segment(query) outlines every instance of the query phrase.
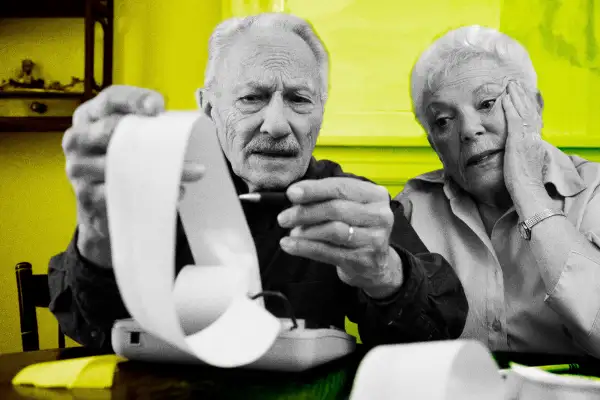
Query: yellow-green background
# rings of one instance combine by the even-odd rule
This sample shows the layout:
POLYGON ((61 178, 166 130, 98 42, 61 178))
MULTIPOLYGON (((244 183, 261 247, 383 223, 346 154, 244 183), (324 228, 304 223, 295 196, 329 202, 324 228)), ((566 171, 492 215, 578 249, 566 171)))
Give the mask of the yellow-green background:
MULTIPOLYGON (((115 0, 115 45, 114 82, 157 89, 166 96, 169 109, 190 109, 194 107, 193 90, 202 85, 208 38, 215 25, 225 17, 270 10, 284 10, 307 18, 313 23, 328 47, 331 55, 331 93, 323 129, 316 153, 318 157, 336 160, 351 172, 367 176, 386 186, 394 196, 408 178, 440 166, 410 112, 408 89, 408 72, 418 54, 439 32, 464 24, 480 24, 499 28, 520 40, 529 50, 539 74, 540 87, 546 101, 544 134, 547 140, 571 152, 600 162, 600 136, 596 114, 600 87, 600 0, 382 0, 115 0)), ((0 337, 0 353, 21 350, 14 264, 24 260, 32 261, 35 273, 46 273, 48 258, 64 249, 71 237, 75 223, 74 200, 70 186, 64 175, 64 161, 60 145, 62 133, 0 133, 0 337)), ((14 74, 22 58, 29 57, 41 64, 45 79, 66 81, 83 74, 83 26, 80 20, 0 20, 0 80, 14 74)), ((39 310, 41 348, 56 348, 55 321, 47 310, 39 310)))

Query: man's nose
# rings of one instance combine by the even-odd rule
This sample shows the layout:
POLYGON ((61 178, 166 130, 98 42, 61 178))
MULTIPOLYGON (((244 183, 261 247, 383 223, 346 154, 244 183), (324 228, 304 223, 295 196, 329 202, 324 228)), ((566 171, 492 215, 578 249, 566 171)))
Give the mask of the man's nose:
POLYGON ((259 132, 267 134, 276 139, 284 137, 292 133, 290 125, 285 115, 284 103, 282 97, 277 94, 272 97, 270 102, 264 110, 264 119, 259 132))
POLYGON ((482 135, 486 131, 483 125, 480 117, 474 113, 468 113, 470 114, 463 115, 461 119, 461 127, 460 136, 461 142, 466 142, 474 139, 478 136, 482 135))

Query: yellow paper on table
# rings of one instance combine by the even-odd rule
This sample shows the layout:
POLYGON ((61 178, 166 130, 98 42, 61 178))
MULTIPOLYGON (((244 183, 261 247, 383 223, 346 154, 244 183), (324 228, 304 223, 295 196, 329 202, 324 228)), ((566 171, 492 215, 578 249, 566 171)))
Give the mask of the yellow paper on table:
POLYGON ((39 363, 25 367, 12 380, 13 385, 32 385, 37 387, 48 388, 54 387, 59 388, 88 388, 101 389, 110 388, 113 383, 114 374, 118 363, 125 360, 124 358, 114 355, 97 356, 39 363))

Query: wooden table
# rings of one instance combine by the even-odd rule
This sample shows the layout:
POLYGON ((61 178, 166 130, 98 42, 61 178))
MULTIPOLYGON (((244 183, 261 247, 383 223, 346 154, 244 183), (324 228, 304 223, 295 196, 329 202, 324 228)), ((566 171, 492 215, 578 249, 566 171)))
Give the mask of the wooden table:
MULTIPOLYGON (((116 373, 113 388, 105 390, 73 390, 43 389, 28 387, 13 387, 11 381, 15 374, 25 366, 40 362, 88 356, 100 354, 83 348, 74 348, 59 350, 48 350, 0 355, 0 400, 25 399, 44 399, 51 400, 82 399, 101 400, 146 399, 293 399, 346 399, 349 395, 356 370, 366 350, 360 347, 354 354, 313 370, 301 373, 284 373, 255 371, 238 369, 226 370, 200 366, 187 366, 130 362, 120 363, 116 373)), ((579 363, 582 367, 581 374, 600 376, 600 361, 589 358, 550 355, 504 353, 494 353, 500 368, 506 368, 508 361, 514 361, 526 365, 538 365, 572 363, 579 363)))
POLYGON ((71 348, 60 350, 48 350, 0 355, 0 400, 25 399, 45 399, 49 400, 78 399, 105 400, 138 399, 267 399, 345 399, 350 392, 355 372, 363 353, 359 351, 352 355, 313 370, 301 373, 280 373, 237 369, 233 370, 198 366, 141 363, 129 361, 118 364, 113 387, 106 390, 75 390, 44 389, 29 387, 13 387, 11 381, 17 372, 28 365, 41 362, 95 355, 100 354, 81 348, 71 348))

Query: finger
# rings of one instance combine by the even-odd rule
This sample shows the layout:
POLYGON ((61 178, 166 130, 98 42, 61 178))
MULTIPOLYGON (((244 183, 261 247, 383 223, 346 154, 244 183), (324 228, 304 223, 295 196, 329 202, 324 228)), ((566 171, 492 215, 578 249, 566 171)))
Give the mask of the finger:
POLYGON ((74 126, 67 130, 63 139, 63 147, 65 153, 74 151, 80 154, 106 154, 110 140, 118 124, 123 116, 123 114, 113 114, 95 122, 84 125, 74 126))
POLYGON ((106 160, 105 156, 90 156, 88 157, 75 157, 67 158, 66 167, 66 171, 67 177, 71 180, 82 180, 89 183, 95 183, 104 182, 105 178, 105 174, 106 160))
POLYGON ((525 123, 533 129, 537 129, 537 120, 539 115, 538 110, 533 100, 533 96, 529 94, 522 84, 513 81, 510 85, 509 92, 516 110, 525 123))
POLYGON ((280 240, 280 245, 282 249, 289 254, 310 259, 335 266, 346 264, 351 256, 352 252, 349 250, 325 243, 303 239, 298 239, 289 237, 285 237, 280 240))
POLYGON ((74 186, 79 210, 86 220, 87 221, 91 221, 92 219, 100 217, 104 219, 106 215, 105 192, 105 183, 91 183, 83 181, 77 181, 74 186))
POLYGON ((63 136, 62 141, 62 147, 65 154, 74 150, 77 146, 77 142, 78 136, 84 128, 81 126, 77 127, 73 126, 66 130, 63 136))
POLYGON ((115 113, 126 114, 136 114, 152 116, 164 111, 164 98, 157 92, 147 89, 129 86, 114 85, 104 90, 95 97, 78 108, 75 112, 73 118, 73 124, 78 125, 96 121, 107 116, 115 113))
POLYGON ((353 178, 343 177, 337 178, 330 178, 318 180, 304 180, 294 184, 289 187, 286 193, 292 202, 298 204, 303 204, 317 202, 334 199, 342 199, 349 200, 361 203, 366 203, 380 201, 389 201, 389 193, 384 187, 368 182, 353 178))
POLYGON ((203 177, 206 171, 205 165, 190 162, 186 162, 183 169, 181 181, 186 182, 193 182, 197 181, 203 177))
POLYGON ((534 92, 530 91, 522 82, 515 82, 515 91, 518 95, 522 102, 523 102, 524 108, 527 112, 532 114, 535 110, 534 96, 535 96, 534 92))
POLYGON ((511 81, 508 85, 508 94, 510 98, 515 110, 519 117, 525 121, 527 120, 528 114, 526 107, 525 99, 523 98, 523 94, 519 86, 515 81, 511 81))
POLYGON ((525 128, 526 133, 531 133, 534 139, 539 138, 542 125, 541 115, 537 99, 537 91, 528 91, 523 84, 518 84, 517 89, 520 94, 520 97, 523 101, 526 112, 527 119, 525 121, 527 127, 525 128))
POLYGON ((357 248, 372 245, 371 235, 369 235, 370 230, 363 228, 351 226, 342 222, 334 221, 321 224, 309 226, 298 226, 292 229, 289 236, 295 239, 303 239, 328 243, 336 246, 350 248, 357 248))
POLYGON ((330 200, 324 202, 312 204, 294 206, 285 210, 278 215, 278 221, 280 225, 285 228, 291 228, 302 225, 312 225, 336 221, 354 226, 371 227, 375 226, 384 227, 390 226, 393 222, 393 214, 388 202, 384 202, 364 204, 346 200, 330 200))
POLYGON ((509 139, 512 135, 510 134, 513 132, 522 132, 522 120, 515 108, 511 99, 511 97, 507 95, 502 98, 502 104, 509 134, 509 139))

